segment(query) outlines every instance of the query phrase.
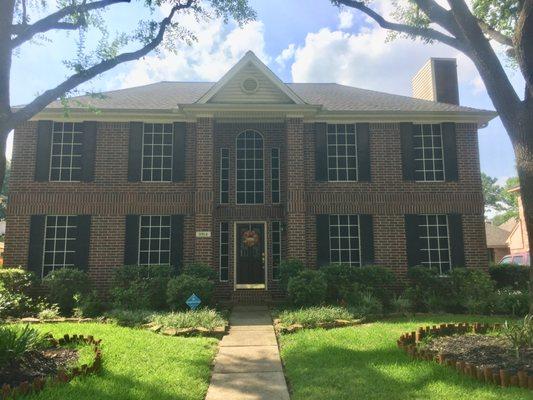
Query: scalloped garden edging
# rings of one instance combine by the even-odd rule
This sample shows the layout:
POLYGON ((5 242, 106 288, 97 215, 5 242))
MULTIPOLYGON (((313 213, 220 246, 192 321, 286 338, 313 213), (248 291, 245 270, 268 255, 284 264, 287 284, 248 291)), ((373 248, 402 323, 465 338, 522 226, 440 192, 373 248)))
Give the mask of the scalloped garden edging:
POLYGON ((397 342, 399 348, 403 349, 412 358, 420 360, 435 361, 440 364, 455 368, 458 372, 466 375, 483 382, 494 384, 503 387, 514 386, 533 390, 533 375, 528 375, 527 371, 519 370, 516 374, 512 374, 507 370, 488 367, 483 368, 474 364, 449 358, 440 353, 435 355, 435 353, 424 349, 420 349, 416 346, 423 338, 429 335, 436 336, 448 336, 456 334, 475 333, 483 334, 490 330, 497 330, 502 328, 502 324, 462 323, 457 324, 445 324, 421 327, 415 331, 402 334, 397 342))
POLYGON ((150 324, 143 325, 143 328, 147 329, 155 333, 158 333, 167 336, 173 336, 188 337, 195 336, 221 338, 227 334, 229 328, 228 324, 210 329, 203 327, 176 328, 166 327, 162 325, 150 323, 150 324))
POLYGON ((332 322, 325 322, 311 325, 293 324, 289 325, 285 325, 281 323, 280 319, 274 319, 274 328, 278 334, 288 334, 297 332, 304 329, 312 329, 316 328, 329 329, 345 327, 360 325, 363 321, 362 319, 352 320, 343 320, 339 319, 332 322))
POLYGON ((56 384, 67 383, 77 376, 83 376, 100 371, 102 367, 102 354, 100 346, 101 339, 96 340, 92 335, 87 336, 81 335, 66 335, 59 339, 50 338, 50 343, 53 347, 57 347, 72 343, 79 344, 86 344, 93 347, 94 357, 91 363, 72 368, 70 371, 59 371, 56 375, 45 378, 36 378, 30 382, 26 381, 15 387, 12 387, 8 384, 4 384, 0 389, 0 397, 2 400, 16 398, 19 396, 38 392, 44 389, 47 384, 56 384))

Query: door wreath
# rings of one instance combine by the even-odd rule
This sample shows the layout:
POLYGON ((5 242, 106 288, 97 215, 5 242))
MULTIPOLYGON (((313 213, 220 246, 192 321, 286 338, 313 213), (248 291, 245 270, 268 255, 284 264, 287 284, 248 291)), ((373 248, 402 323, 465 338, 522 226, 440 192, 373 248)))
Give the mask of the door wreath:
POLYGON ((260 239, 258 233, 252 230, 248 230, 244 232, 243 231, 242 237, 243 243, 246 247, 250 248, 256 246, 259 242, 260 239))

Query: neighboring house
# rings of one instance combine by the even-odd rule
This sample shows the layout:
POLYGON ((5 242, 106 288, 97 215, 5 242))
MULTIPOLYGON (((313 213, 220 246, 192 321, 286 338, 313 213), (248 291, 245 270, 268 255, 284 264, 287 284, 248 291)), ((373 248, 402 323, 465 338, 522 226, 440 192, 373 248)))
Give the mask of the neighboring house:
POLYGON ((519 215, 518 219, 511 231, 508 240, 508 244, 510 251, 511 255, 520 254, 525 254, 529 253, 529 244, 527 228, 526 226, 522 200, 520 194, 520 187, 516 187, 508 191, 517 195, 518 207, 519 215))
POLYGON ((25 265, 39 276, 64 266, 86 267, 99 288, 108 288, 117 265, 204 262, 218 270, 217 295, 222 298, 257 296, 266 299, 278 295, 279 261, 289 258, 299 259, 312 268, 335 261, 353 265, 380 264, 393 270, 402 281, 409 265, 432 265, 445 274, 454 266, 487 268, 477 131, 496 115, 492 112, 459 106, 455 59, 432 59, 414 81, 416 92, 426 100, 371 91, 330 83, 284 83, 250 51, 217 83, 165 82, 109 92, 103 98, 79 97, 72 105, 88 104, 101 110, 96 114, 86 107, 72 108, 66 118, 60 102, 54 102, 30 121, 18 126, 15 133, 5 260, 10 265, 25 265))
POLYGON ((510 253, 509 246, 507 242, 510 232, 501 228, 490 223, 486 222, 485 225, 486 239, 489 258, 489 262, 495 263, 499 262, 502 258, 510 253))

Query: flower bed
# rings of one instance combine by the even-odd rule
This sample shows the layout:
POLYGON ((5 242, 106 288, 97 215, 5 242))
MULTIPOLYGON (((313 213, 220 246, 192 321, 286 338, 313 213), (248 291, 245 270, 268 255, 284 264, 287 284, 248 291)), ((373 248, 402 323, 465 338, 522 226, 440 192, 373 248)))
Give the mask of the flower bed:
POLYGON ((280 312, 274 320, 274 327, 277 333, 293 333, 303 329, 319 328, 328 329, 358 325, 363 321, 359 319, 354 319, 352 314, 344 308, 340 307, 326 306, 320 307, 312 307, 293 310, 285 310, 280 312))

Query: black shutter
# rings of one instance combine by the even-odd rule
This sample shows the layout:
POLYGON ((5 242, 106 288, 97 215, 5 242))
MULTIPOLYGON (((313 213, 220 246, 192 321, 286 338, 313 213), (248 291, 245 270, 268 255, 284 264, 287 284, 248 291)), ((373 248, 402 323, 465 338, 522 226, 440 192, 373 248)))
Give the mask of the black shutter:
POLYGON ((459 214, 448 214, 448 230, 450 246, 451 256, 451 261, 452 267, 462 267, 466 266, 465 261, 464 246, 463 235, 462 216, 459 214))
POLYGON ((408 267, 420 265, 421 261, 421 244, 419 224, 419 215, 411 214, 406 214, 405 217, 405 227, 406 243, 407 257, 408 267))
POLYGON ((46 216, 44 215, 32 215, 30 221, 30 232, 29 249, 27 266, 28 270, 34 273, 37 278, 41 278, 42 272, 43 254, 45 222, 46 216))
POLYGON ((179 271, 182 267, 183 259, 183 251, 184 229, 184 215, 171 215, 171 243, 170 260, 170 264, 174 266, 175 271, 179 271))
POLYGON ((142 145, 143 139, 144 123, 140 122, 130 122, 129 143, 128 177, 128 181, 141 181, 142 157, 142 145))
POLYGON ((83 121, 83 134, 82 138, 83 142, 82 151, 82 180, 86 182, 94 181, 94 170, 96 147, 97 125, 97 121, 83 121))
POLYGON ((77 218, 77 228, 76 251, 76 256, 75 254, 76 262, 76 267, 83 270, 87 270, 88 268, 89 251, 90 243, 91 215, 78 215, 77 218))
POLYGON ((361 256, 361 265, 372 265, 374 261, 373 219, 372 215, 366 214, 360 214, 359 217, 360 242, 361 256))
POLYGON ((138 250, 139 240, 139 215, 127 215, 126 218, 125 244, 124 249, 124 265, 138 265, 138 256, 139 248, 138 250))
POLYGON ((356 123, 357 141, 357 149, 358 171, 358 181, 371 181, 371 170, 370 147, 370 138, 369 123, 356 123))
POLYGON ((320 267, 329 264, 330 260, 329 251, 330 253, 329 244, 329 215, 316 215, 316 229, 317 251, 317 266, 320 267))
POLYGON ((36 151, 35 176, 35 181, 49 181, 50 165, 50 158, 52 138, 53 122, 51 121, 38 121, 37 134, 37 147, 36 151))
POLYGON ((456 134, 456 128, 455 123, 442 123, 442 133, 443 149, 445 172, 445 177, 446 181, 458 181, 457 151, 456 134))
POLYGON ((185 180, 185 170, 186 144, 185 140, 186 136, 186 126, 185 122, 175 122, 174 125, 173 157, 173 181, 176 182, 185 180))
POLYGON ((318 181, 328 181, 328 169, 327 146, 327 123, 315 123, 315 179, 318 181))
POLYGON ((403 176, 404 180, 413 181, 414 179, 414 173, 415 169, 414 164, 414 157, 413 134, 413 123, 400 123, 401 152, 402 154, 402 166, 403 176))

